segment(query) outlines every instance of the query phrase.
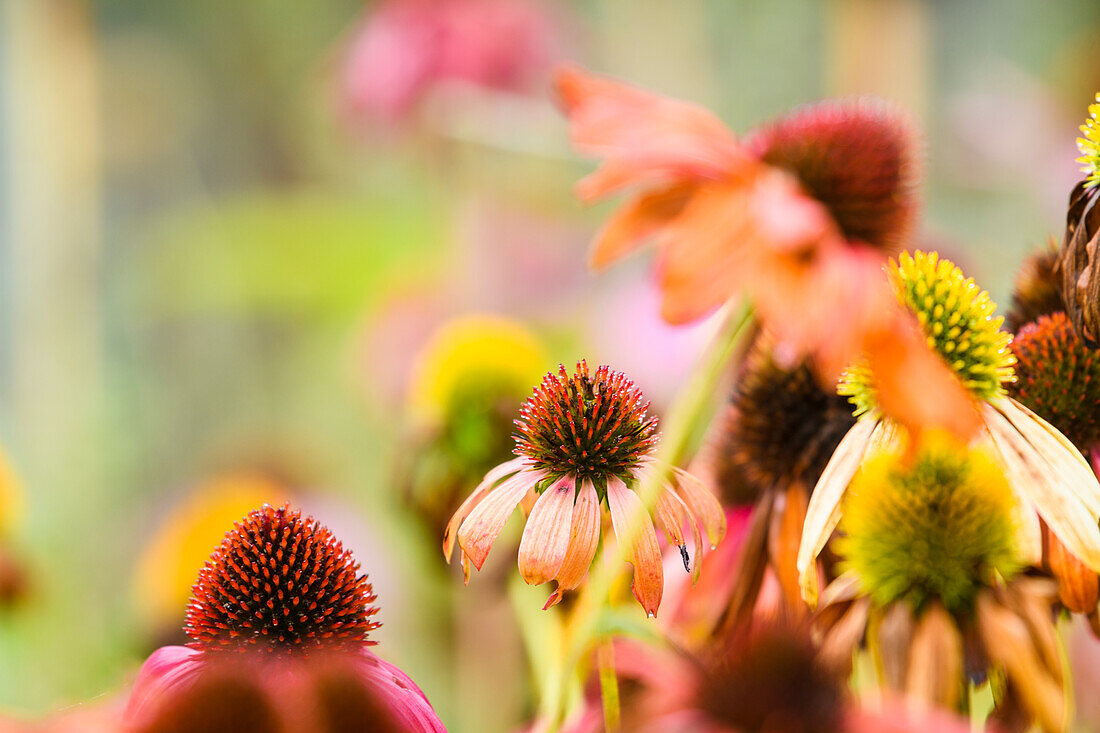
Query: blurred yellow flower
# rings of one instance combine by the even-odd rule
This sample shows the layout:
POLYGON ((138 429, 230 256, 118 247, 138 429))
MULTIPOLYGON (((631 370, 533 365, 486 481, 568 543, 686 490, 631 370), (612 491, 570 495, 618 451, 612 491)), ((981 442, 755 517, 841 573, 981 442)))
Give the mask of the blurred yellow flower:
POLYGON ((487 394, 493 395, 512 394, 523 397, 546 369, 546 358, 542 346, 533 334, 519 322, 500 316, 475 314, 457 317, 442 326, 420 352, 414 370, 409 397, 412 414, 416 419, 432 424, 443 423, 454 410, 459 409, 471 399, 487 394))
POLYGON ((25 495, 22 485, 9 462, 5 453, 0 450, 0 536, 6 536, 11 534, 21 521, 25 511, 25 495))
POLYGON ((137 567, 134 582, 135 605, 142 618, 154 627, 164 623, 178 626, 182 621, 191 593, 191 588, 213 547, 217 547, 233 523, 256 507, 264 504, 281 505, 288 499, 288 490, 282 483, 260 473, 242 472, 218 475, 201 485, 166 517, 143 551, 137 567))

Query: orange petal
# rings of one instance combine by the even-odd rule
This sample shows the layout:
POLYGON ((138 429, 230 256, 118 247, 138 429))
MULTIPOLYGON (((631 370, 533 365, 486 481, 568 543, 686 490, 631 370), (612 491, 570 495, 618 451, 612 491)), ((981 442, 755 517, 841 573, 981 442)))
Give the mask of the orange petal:
POLYGON ((573 506, 569 544, 563 561, 557 575, 557 587, 544 606, 544 610, 558 603, 561 599, 564 592, 579 586, 586 577, 595 555, 600 534, 601 520, 600 500, 591 481, 585 480, 582 484, 573 506))
POLYGON ((617 172, 585 191, 589 198, 604 196, 649 177, 656 171, 668 179, 718 179, 744 168, 757 165, 757 161, 741 147, 727 127, 709 111, 697 105, 665 97, 572 67, 564 67, 555 74, 554 86, 559 103, 570 121, 572 142, 583 153, 609 158, 617 172))
POLYGON ((468 557, 475 567, 480 570, 489 551, 504 525, 523 497, 541 477, 540 472, 527 469, 506 480, 476 506, 462 523, 457 533, 458 541, 464 555, 468 557))
MULTIPOLYGON (((686 518, 692 533, 693 543, 690 566, 693 585, 698 582, 700 571, 700 563, 703 551, 702 534, 699 521, 692 513, 679 495, 673 489, 663 493, 661 499, 666 499, 676 507, 677 513, 686 518)), ((660 507, 660 501, 657 506, 660 507)))
POLYGON ((523 468, 525 464, 524 458, 516 458, 496 466, 487 473, 481 482, 462 503, 449 521, 445 529, 443 539, 443 552, 446 560, 449 564, 453 549, 455 531, 465 518, 484 497, 496 487, 499 481, 523 468))
POLYGON ((566 476, 544 490, 535 503, 523 531, 518 553, 518 563, 521 576, 529 585, 536 585, 549 581, 557 575, 564 559, 570 539, 570 528, 573 509, 576 483, 574 477, 566 476))
POLYGON ((627 558, 634 567, 632 592, 649 617, 656 617, 663 590, 663 570, 660 552, 653 524, 639 497, 620 480, 613 477, 607 481, 607 494, 613 529, 620 544, 628 554, 627 558))
POLYGON ((590 256, 589 264, 594 269, 599 269, 624 256, 645 243, 646 238, 655 234, 682 210, 691 193, 691 186, 680 185, 665 188, 638 196, 624 205, 612 215, 596 238, 590 256))
POLYGON ((673 470, 676 488, 688 507, 691 513, 699 520, 707 535, 712 547, 716 547, 725 535, 727 524, 726 516, 720 504, 713 494, 705 488, 698 478, 681 469, 677 468, 673 470))

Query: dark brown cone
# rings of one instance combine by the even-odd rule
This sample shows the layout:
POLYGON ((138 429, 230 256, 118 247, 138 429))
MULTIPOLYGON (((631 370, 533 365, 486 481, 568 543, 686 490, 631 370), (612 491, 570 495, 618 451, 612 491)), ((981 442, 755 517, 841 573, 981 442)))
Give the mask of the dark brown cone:
POLYGON ((1047 316, 1066 310, 1062 296, 1061 275, 1058 267, 1061 254, 1056 242, 1051 237, 1046 247, 1038 250, 1027 256, 1017 271, 1014 282, 1011 306, 1005 317, 1005 328, 1012 333, 1016 333, 1026 324, 1035 321, 1042 316, 1047 316))
POLYGON ((1100 207, 1096 204, 1100 196, 1100 187, 1086 187, 1083 180, 1075 186, 1070 196, 1065 235, 1059 265, 1062 292, 1067 314, 1074 328, 1090 348, 1096 348, 1100 335, 1100 269, 1097 265, 1097 239, 1100 234, 1100 207))

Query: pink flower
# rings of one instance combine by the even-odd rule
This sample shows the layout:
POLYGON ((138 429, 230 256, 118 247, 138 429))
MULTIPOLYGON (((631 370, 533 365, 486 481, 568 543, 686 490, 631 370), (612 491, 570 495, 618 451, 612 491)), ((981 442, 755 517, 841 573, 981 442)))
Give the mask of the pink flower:
POLYGON ((345 719, 347 724, 382 731, 446 731, 424 694, 403 672, 372 654, 367 634, 378 626, 372 588, 359 566, 328 529, 297 511, 265 505, 236 523, 201 571, 192 592, 185 630, 192 640, 188 646, 167 646, 158 650, 146 660, 131 692, 122 720, 130 730, 152 733, 177 730, 327 730, 325 720, 345 719))
POLYGON ((547 71, 555 53, 554 26, 546 10, 532 0, 383 0, 365 19, 351 45, 344 64, 342 85, 346 103, 353 112, 394 122, 407 115, 417 102, 437 85, 449 82, 462 82, 488 88, 515 91, 522 90, 547 71))
POLYGON ((633 488, 656 469, 651 454, 657 443, 656 418, 647 416, 648 403, 627 377, 602 365, 592 375, 583 360, 571 376, 561 365, 558 375, 548 374, 519 411, 516 458, 492 469, 454 514, 444 533, 443 551, 449 561, 457 537, 466 581, 471 561, 479 571, 508 518, 522 502, 533 502, 519 547, 518 566, 523 579, 531 585, 556 580, 558 586, 545 605, 547 609, 584 581, 595 555, 606 511, 618 539, 633 538, 626 555, 634 567, 633 593, 648 615, 655 617, 663 594, 664 576, 653 518, 680 552, 686 570, 692 567, 683 531, 686 525, 693 534, 697 575, 703 529, 714 547, 725 533, 725 518, 716 499, 685 471, 673 471, 673 480, 664 484, 651 517, 633 488), (632 533, 631 526, 637 516, 642 522, 632 533))

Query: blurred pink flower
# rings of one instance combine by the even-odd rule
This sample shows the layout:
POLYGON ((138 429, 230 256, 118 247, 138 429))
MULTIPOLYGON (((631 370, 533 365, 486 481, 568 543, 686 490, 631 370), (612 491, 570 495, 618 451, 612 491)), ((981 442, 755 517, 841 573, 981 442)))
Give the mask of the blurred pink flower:
POLYGON ((395 122, 406 116, 418 102, 438 84, 460 82, 493 89, 521 91, 546 74, 556 55, 555 25, 548 10, 532 0, 383 0, 367 15, 351 43, 343 66, 342 88, 345 104, 355 114, 395 122))

